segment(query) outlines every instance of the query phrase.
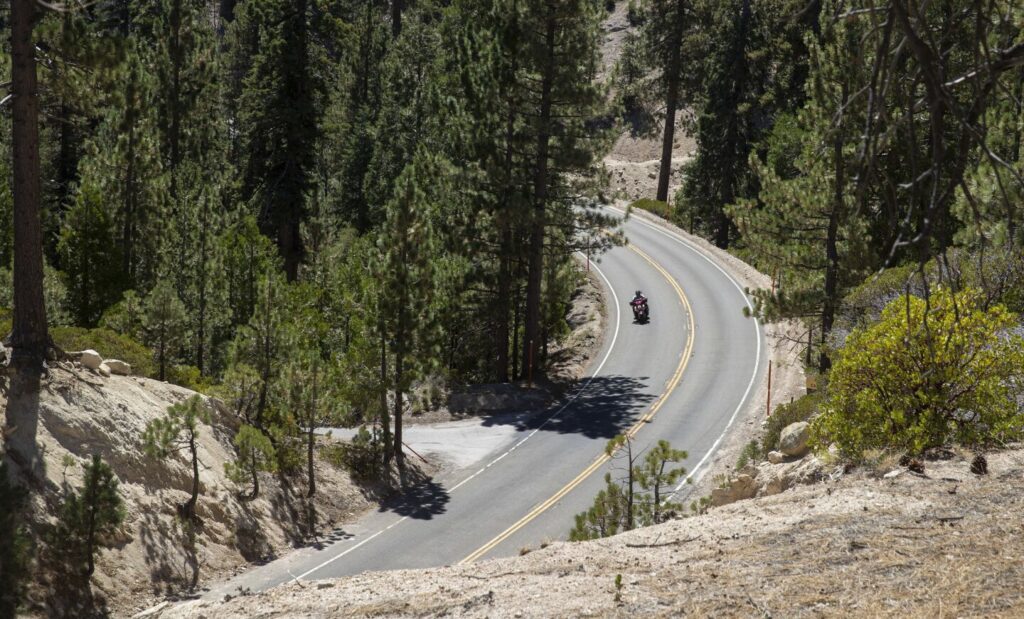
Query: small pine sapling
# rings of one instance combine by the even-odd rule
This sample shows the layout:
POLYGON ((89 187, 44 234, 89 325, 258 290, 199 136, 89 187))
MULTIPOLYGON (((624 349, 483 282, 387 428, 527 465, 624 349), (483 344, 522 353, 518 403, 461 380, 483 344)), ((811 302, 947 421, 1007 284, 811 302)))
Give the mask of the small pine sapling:
POLYGON ((179 507, 180 517, 195 521, 196 515, 195 510, 199 493, 199 462, 197 442, 199 435, 199 422, 208 423, 210 419, 209 411, 201 396, 197 394, 185 401, 169 407, 165 416, 151 421, 147 426, 143 435, 145 450, 150 457, 162 459, 187 449, 189 453, 193 473, 190 499, 179 507))

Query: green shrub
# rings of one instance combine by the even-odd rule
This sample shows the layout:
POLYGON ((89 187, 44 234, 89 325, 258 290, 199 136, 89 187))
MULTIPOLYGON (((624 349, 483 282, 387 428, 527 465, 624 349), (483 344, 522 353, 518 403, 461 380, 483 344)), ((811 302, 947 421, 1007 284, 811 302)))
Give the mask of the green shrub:
POLYGON ((384 457, 387 449, 376 433, 371 433, 366 426, 361 426, 356 434, 349 443, 339 445, 327 450, 327 460, 336 463, 342 463, 350 472, 363 479, 379 479, 383 473, 384 457))
POLYGON ((880 322, 851 333, 830 374, 827 400, 822 404, 822 414, 812 423, 812 440, 819 445, 835 442, 843 456, 858 461, 868 449, 890 449, 915 454, 930 448, 956 443, 974 446, 1020 437, 1024 414, 1018 396, 1024 389, 1024 338, 1010 333, 1017 324, 1015 315, 1000 304, 983 310, 984 295, 972 289, 955 294, 943 288, 935 289, 928 302, 914 296, 897 298, 884 309, 880 322))
POLYGON ((105 358, 116 358, 131 364, 133 373, 140 376, 153 377, 156 371, 156 365, 151 350, 127 336, 103 328, 89 329, 78 327, 58 327, 51 330, 51 336, 58 347, 67 351, 90 349, 96 350, 105 358))
POLYGON ((794 423, 809 420, 817 411, 823 398, 820 392, 806 394, 792 402, 777 406, 768 420, 765 433, 762 442, 763 453, 777 450, 781 433, 784 428, 794 423))
POLYGON ((673 221, 674 214, 670 205, 665 202, 643 198, 630 203, 629 209, 639 209, 647 211, 656 215, 668 221, 673 221))
POLYGON ((756 463, 761 460, 763 453, 761 446, 756 440, 752 440, 742 450, 737 460, 735 467, 738 470, 743 468, 752 463, 756 463))
POLYGON ((166 379, 168 382, 202 393, 207 394, 212 390, 214 383, 210 377, 203 376, 197 367, 190 365, 180 364, 176 364, 167 368, 166 379))

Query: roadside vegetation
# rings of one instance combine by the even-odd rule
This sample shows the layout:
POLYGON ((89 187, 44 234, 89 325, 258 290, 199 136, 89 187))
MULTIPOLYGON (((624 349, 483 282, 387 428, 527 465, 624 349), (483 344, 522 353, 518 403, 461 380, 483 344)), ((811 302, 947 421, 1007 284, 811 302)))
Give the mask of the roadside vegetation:
MULTIPOLYGON (((92 379, 69 353, 90 349, 131 364, 133 373, 205 393, 171 406, 143 434, 148 459, 188 462, 190 493, 178 511, 192 550, 201 542, 202 465, 197 444, 203 427, 225 434, 235 453, 222 467, 248 501, 262 497, 268 478, 306 502, 331 490, 316 482, 319 459, 341 464, 362 480, 403 486, 418 474, 407 461, 402 436, 409 411, 458 386, 541 378, 552 361, 551 348, 567 333, 566 308, 579 277, 572 255, 602 251, 619 240, 598 208, 604 194, 600 158, 627 123, 663 146, 649 195, 630 206, 658 214, 740 257, 772 280, 752 294, 758 320, 791 323, 819 390, 776 409, 762 440, 748 445, 742 457, 751 463, 774 449, 786 424, 810 420, 816 447, 855 462, 958 445, 986 451, 1020 439, 1024 421, 1021 320, 1024 304, 1024 43, 1023 9, 1011 0, 934 2, 819 0, 628 0, 629 33, 612 83, 601 83, 601 20, 623 3, 597 0, 336 0, 173 0, 56 5, 10 0, 0 58, 0 329, 4 330, 4 465, 0 477, 0 615, 18 612, 27 578, 51 549, 66 543, 84 592, 91 594, 93 561, 120 523, 116 475, 98 458, 85 466, 86 486, 74 491, 48 483, 38 452, 39 398, 59 363, 92 379), (694 157, 672 161, 680 126, 697 140, 694 157), (338 426, 359 428, 347 445, 330 444, 316 429, 338 426), (59 536, 42 536, 45 520, 60 515, 59 536)), ((572 529, 572 539, 589 539, 660 522, 679 509, 666 490, 683 478, 682 453, 662 441, 637 454, 629 437, 617 437, 607 447, 608 457, 626 462, 572 529)), ((318 522, 312 509, 298 541, 316 538, 318 522)))

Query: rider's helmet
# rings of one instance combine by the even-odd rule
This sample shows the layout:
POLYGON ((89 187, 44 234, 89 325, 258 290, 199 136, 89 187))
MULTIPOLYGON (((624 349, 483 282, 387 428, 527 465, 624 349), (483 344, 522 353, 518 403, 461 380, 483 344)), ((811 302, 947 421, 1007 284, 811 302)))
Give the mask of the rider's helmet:
POLYGON ((636 290, 635 297, 641 297, 643 296, 641 290, 636 290))

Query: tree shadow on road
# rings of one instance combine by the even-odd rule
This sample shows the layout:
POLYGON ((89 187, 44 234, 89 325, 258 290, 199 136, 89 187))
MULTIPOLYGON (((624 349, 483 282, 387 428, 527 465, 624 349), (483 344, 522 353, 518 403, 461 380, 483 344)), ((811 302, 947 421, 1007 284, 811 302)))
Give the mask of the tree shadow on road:
POLYGON ((446 506, 450 499, 448 492, 443 486, 436 482, 427 474, 414 467, 408 466, 402 477, 401 487, 395 494, 382 502, 379 511, 388 511, 415 519, 429 520, 446 512, 446 506))
POLYGON ((571 403, 558 413, 565 404, 565 400, 546 410, 531 415, 499 416, 484 419, 481 424, 488 427, 496 425, 515 425, 519 431, 541 430, 562 433, 574 433, 597 439, 610 439, 628 429, 656 397, 643 392, 648 386, 648 377, 615 376, 596 376, 571 403))

